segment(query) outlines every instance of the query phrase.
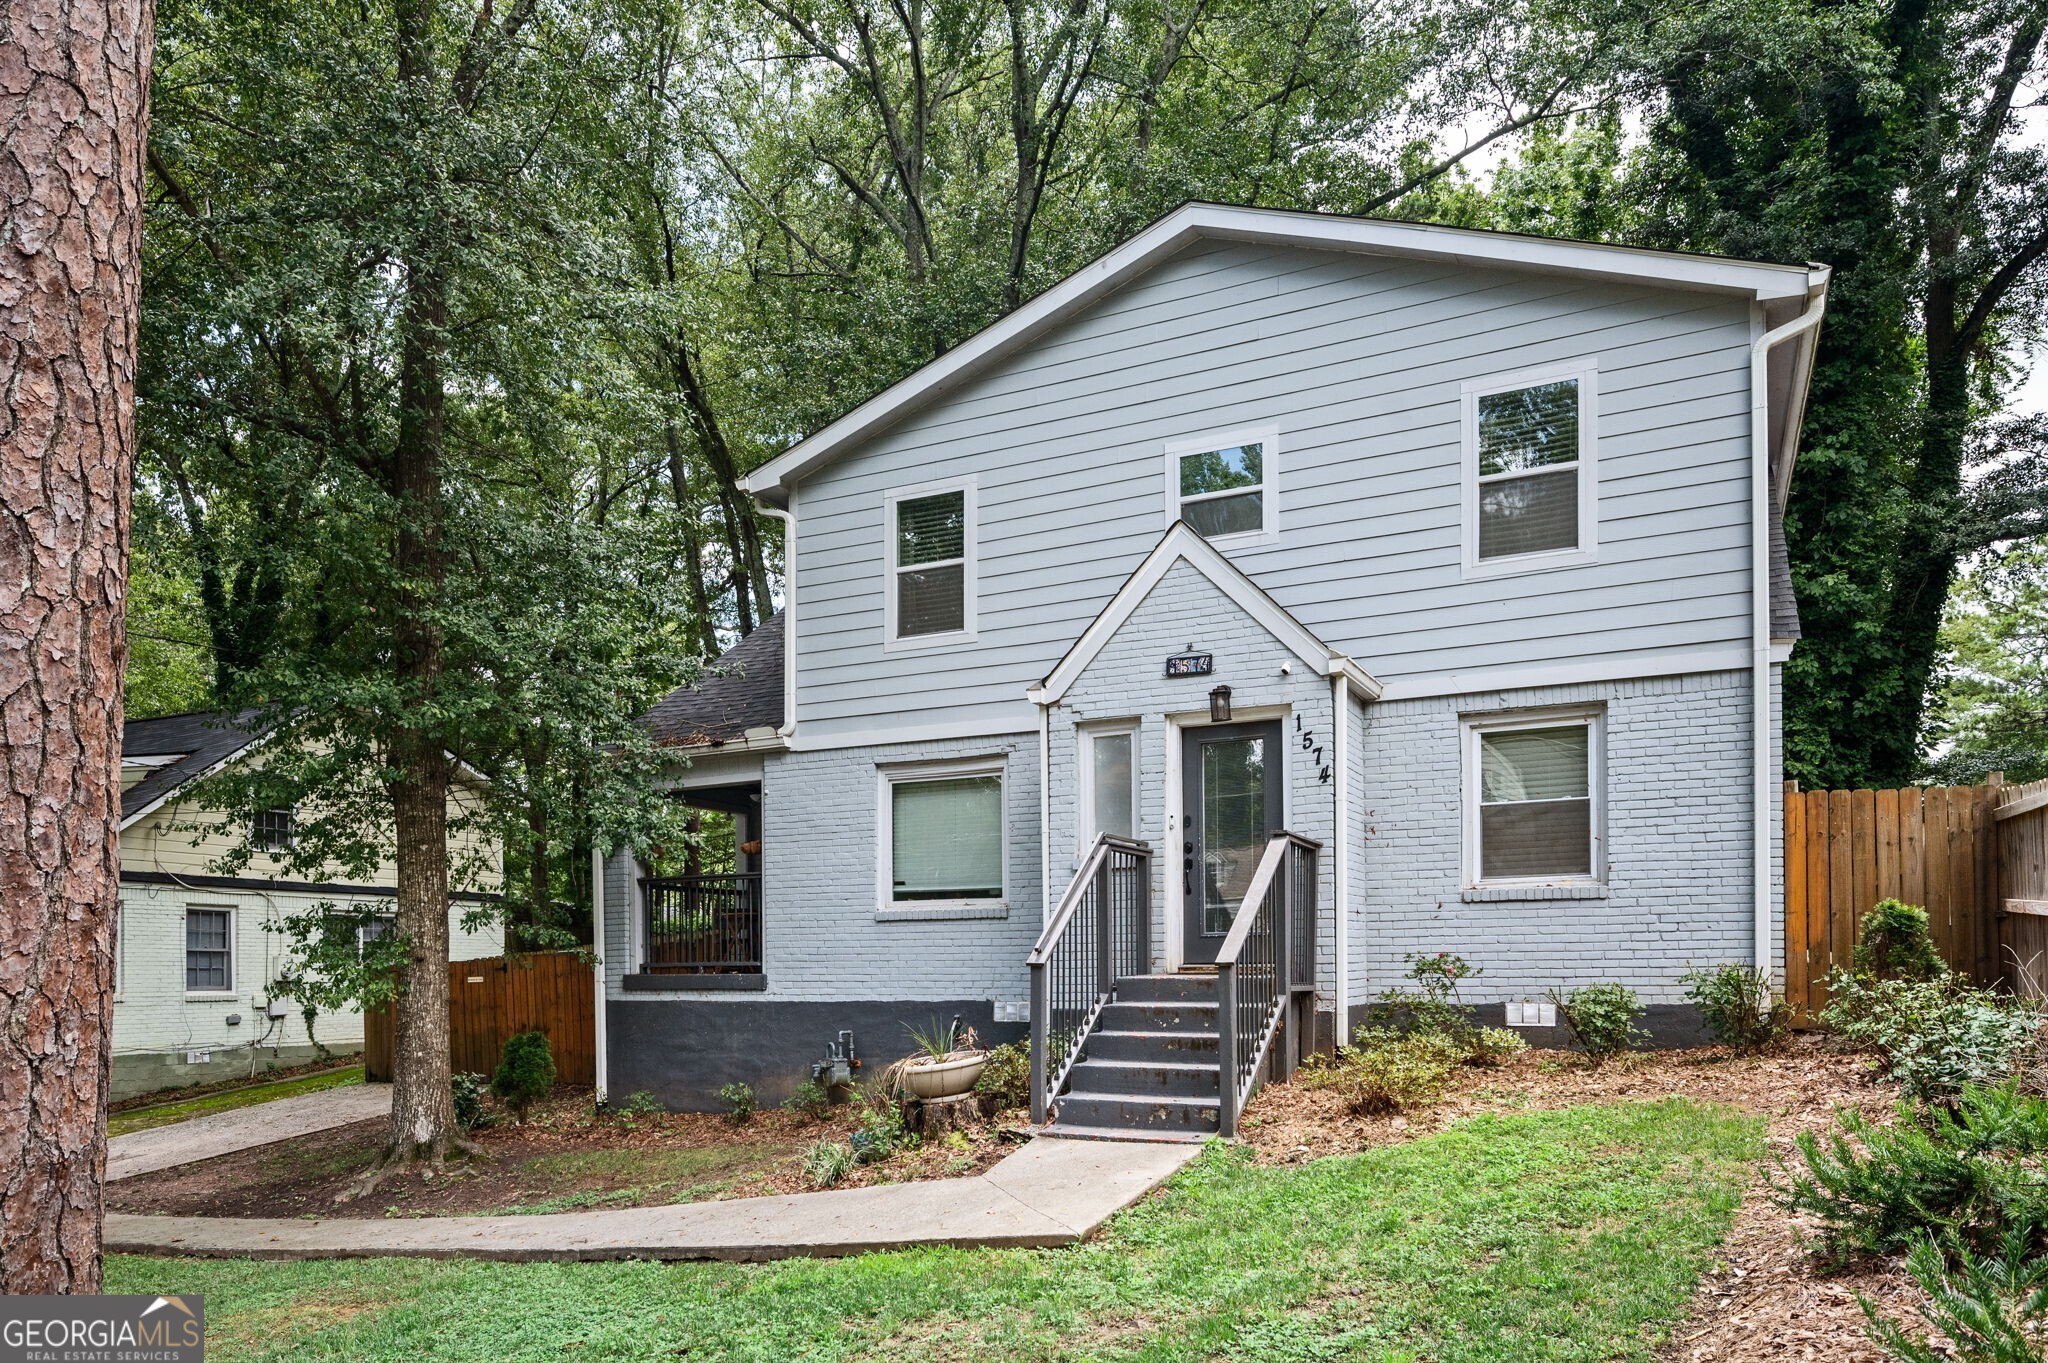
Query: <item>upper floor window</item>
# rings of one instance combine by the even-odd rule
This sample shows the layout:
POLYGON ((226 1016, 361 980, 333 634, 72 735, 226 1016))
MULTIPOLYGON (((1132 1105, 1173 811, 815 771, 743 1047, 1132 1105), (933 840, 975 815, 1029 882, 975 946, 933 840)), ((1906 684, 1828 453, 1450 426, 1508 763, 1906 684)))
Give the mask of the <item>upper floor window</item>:
POLYGON ((1594 552, 1596 497, 1592 405, 1595 369, 1590 360, 1563 370, 1469 382, 1464 393, 1465 507, 1465 564, 1468 571, 1508 571, 1589 560, 1594 552))
POLYGON ((1216 540, 1272 534, 1277 525, 1277 431, 1265 429, 1225 433, 1172 443, 1167 446, 1169 518, 1183 520, 1207 539, 1216 540))
POLYGON ((946 642, 973 635, 975 611, 975 488, 971 484, 948 487, 912 489, 891 493, 887 500, 887 520, 890 539, 890 573, 886 589, 887 639, 891 642, 946 642))
POLYGON ((1602 870, 1600 714, 1591 712, 1483 719, 1466 721, 1464 783, 1468 800, 1466 884, 1478 886, 1508 882, 1596 881, 1602 870))
POLYGON ((252 842, 257 849, 276 852, 289 850, 293 847, 295 838, 295 810, 289 807, 260 810, 254 814, 252 824, 252 842))

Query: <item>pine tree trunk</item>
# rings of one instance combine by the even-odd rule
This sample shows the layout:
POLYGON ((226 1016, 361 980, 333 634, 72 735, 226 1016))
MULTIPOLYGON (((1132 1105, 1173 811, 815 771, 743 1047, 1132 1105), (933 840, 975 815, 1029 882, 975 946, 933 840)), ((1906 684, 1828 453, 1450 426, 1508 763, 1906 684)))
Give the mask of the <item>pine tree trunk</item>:
POLYGON ((8 760, 0 769, 0 1224, 0 1289, 10 1294, 99 1292, 113 922, 119 875, 119 770, 129 488, 135 449, 133 402, 144 145, 153 14, 148 1, 0 3, 0 373, 0 718, 8 735, 8 760))

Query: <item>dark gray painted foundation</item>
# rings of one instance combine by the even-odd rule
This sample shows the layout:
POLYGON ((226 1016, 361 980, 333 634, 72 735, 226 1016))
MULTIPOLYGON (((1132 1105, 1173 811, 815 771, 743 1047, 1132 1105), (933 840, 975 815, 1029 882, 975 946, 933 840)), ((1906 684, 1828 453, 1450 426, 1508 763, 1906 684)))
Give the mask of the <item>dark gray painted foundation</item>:
POLYGON ((851 1029, 861 1066, 855 1080, 873 1076, 914 1049, 906 1024, 929 1030, 935 1018, 942 1026, 956 1015, 988 1046, 1026 1038, 1029 1026, 1019 1023, 995 1024, 990 1000, 797 1002, 730 997, 713 999, 645 997, 607 1001, 609 1067, 608 1092, 613 1103, 643 1091, 671 1111, 723 1111, 718 1089, 734 1081, 751 1085, 762 1105, 780 1103, 810 1076, 811 1063, 823 1059, 841 1029, 851 1029))

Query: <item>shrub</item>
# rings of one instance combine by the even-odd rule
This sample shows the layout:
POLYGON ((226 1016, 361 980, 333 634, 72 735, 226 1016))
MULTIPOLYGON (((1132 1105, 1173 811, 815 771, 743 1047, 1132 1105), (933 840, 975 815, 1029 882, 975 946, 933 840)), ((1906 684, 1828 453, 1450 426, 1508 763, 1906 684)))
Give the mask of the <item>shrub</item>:
POLYGON ((1939 1107, 1924 1114, 1902 1102, 1893 1126, 1878 1126, 1854 1111, 1841 1114, 1839 1128, 1824 1139, 1807 1132, 1797 1140, 1804 1169, 1777 1191, 1787 1209, 1812 1214, 1823 1223, 1823 1243, 1837 1257, 1904 1250, 1931 1232, 1947 1243, 1974 1246, 1993 1244, 2015 1230, 2036 1239, 2048 1224, 2048 1188, 2034 1167, 2038 1156, 2048 1149, 2048 1104, 2009 1084, 1991 1088, 1968 1086, 1959 1095, 1953 1112, 1939 1107))
POLYGON ((822 1120, 828 1115, 831 1103, 829 1089, 817 1079, 805 1079, 782 1105, 785 1109, 799 1114, 813 1121, 822 1120))
POLYGON ((802 1156, 802 1166, 807 1179, 814 1188, 828 1188, 840 1182, 856 1165, 855 1151, 845 1143, 831 1140, 821 1140, 806 1148, 802 1156))
POLYGON ((1462 1038, 1472 1030, 1470 1019, 1459 997, 1459 983, 1483 973, 1456 953, 1440 952, 1428 954, 1408 954, 1403 958, 1409 965, 1403 977, 1413 984, 1413 989, 1390 989, 1383 992, 1367 1012, 1368 1027, 1462 1038))
POLYGON ((1881 1316, 1867 1298, 1860 1298, 1872 1336, 1893 1357, 1908 1363, 2040 1363, 2043 1355, 2037 1343, 2048 1320, 2048 1258, 2033 1256, 2026 1236, 2015 1232, 2002 1238, 1995 1252, 1980 1257, 1963 1246, 1948 1255, 1932 1237, 1923 1237, 1908 1256, 1907 1268, 1926 1296, 1919 1309, 1926 1322, 1953 1345, 1939 1350, 1926 1340, 1909 1337, 1901 1326, 1881 1316))
POLYGON ((556 1070, 546 1034, 536 1029, 514 1035, 504 1043, 499 1063, 491 1081, 491 1091, 514 1110, 518 1120, 523 1124, 531 1104, 547 1096, 552 1090, 556 1076, 556 1070))
POLYGON ((1644 1012, 1633 991, 1617 983, 1589 985, 1563 994, 1553 989, 1549 995, 1574 1040, 1596 1065, 1629 1048, 1637 1040, 1646 1036, 1634 1025, 1644 1012))
POLYGON ((1858 943, 1851 954, 1854 973, 1872 978, 1917 981, 1938 980, 1950 972, 1932 940, 1929 919, 1925 910, 1890 897, 1874 905, 1862 919, 1858 943))
POLYGON ((1362 1115, 1387 1115, 1434 1103, 1441 1097, 1466 1053, 1461 1045, 1440 1035, 1421 1033, 1400 1034, 1386 1029, 1361 1028, 1352 1047, 1341 1050, 1335 1058, 1303 1068, 1305 1086, 1342 1093, 1352 1110, 1362 1115))
POLYGON ((1774 995, 1768 976, 1749 965, 1731 963, 1709 969, 1691 970, 1681 978, 1687 985, 1686 998, 1698 1007, 1709 1032, 1716 1040, 1742 1050, 1756 1051, 1776 1043, 1787 1034, 1790 1012, 1788 1003, 1774 995))
POLYGON ((451 1086, 454 1114, 457 1125, 464 1130, 471 1130, 485 1124, 484 1095, 487 1090, 487 1081, 484 1075, 472 1072, 457 1072, 451 1075, 451 1086))
POLYGON ((1467 1041, 1465 1063, 1484 1068, 1500 1067, 1529 1049, 1527 1041, 1517 1033, 1504 1028, 1484 1027, 1473 1030, 1467 1041))
POLYGON ((1014 1042, 995 1047, 989 1052, 986 1064, 974 1087, 992 1110, 1000 1111, 1026 1106, 1030 1101, 1030 1055, 1028 1043, 1014 1042))
POLYGON ((1941 1098, 1956 1093, 1967 1084, 1997 1084, 2011 1075, 2042 1022, 2037 1012, 2010 996, 1974 986, 1951 973, 1932 980, 1874 979, 1837 970, 1826 979, 1831 998, 1819 1016, 1842 1040, 1873 1055, 1881 1076, 1901 1083, 1916 1098, 1941 1098))
POLYGON ((864 1111, 860 1125, 849 1138, 853 1155, 858 1163, 867 1164, 878 1163, 888 1158, 911 1139, 903 1121, 902 1112, 895 1102, 884 1095, 872 1095, 864 1101, 864 1111))
POLYGON ((753 1089, 746 1083, 735 1082, 723 1085, 719 1091, 720 1100, 728 1106, 728 1118, 734 1125, 745 1125, 757 1110, 757 1100, 753 1089))

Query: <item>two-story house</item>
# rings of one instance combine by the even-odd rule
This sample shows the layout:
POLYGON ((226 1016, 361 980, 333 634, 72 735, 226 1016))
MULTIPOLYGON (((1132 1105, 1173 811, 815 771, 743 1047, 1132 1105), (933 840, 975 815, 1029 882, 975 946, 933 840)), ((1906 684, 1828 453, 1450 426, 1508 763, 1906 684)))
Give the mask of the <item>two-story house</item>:
POLYGON ((1413 953, 1456 951, 1484 970, 1466 991, 1498 1023, 1541 1025, 1545 991, 1612 979, 1638 990, 1667 1039, 1687 1034, 1680 976, 1692 964, 1779 963, 1779 671, 1798 632, 1779 527, 1829 271, 1405 223, 1195 203, 1183 208, 760 468, 747 487, 787 528, 785 608, 724 658, 719 675, 657 706, 646 722, 693 758, 677 796, 734 818, 741 854, 724 875, 658 879, 623 851, 600 864, 605 1083, 700 1107, 732 1078, 783 1092, 844 1029, 874 1064, 906 1052, 905 1023, 958 1015, 986 1039, 1038 1034, 1043 1103, 1065 1128, 1226 1130, 1259 1076, 1348 1030, 1413 953))

